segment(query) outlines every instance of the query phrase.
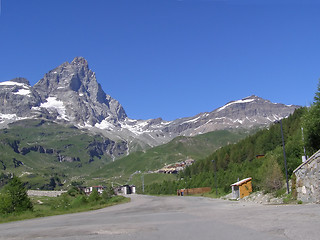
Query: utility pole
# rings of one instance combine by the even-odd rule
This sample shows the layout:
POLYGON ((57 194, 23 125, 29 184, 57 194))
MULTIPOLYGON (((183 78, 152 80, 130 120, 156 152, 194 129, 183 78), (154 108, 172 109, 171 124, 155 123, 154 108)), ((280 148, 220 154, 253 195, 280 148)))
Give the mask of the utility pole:
POLYGON ((144 175, 143 173, 141 177, 142 181, 142 191, 144 194, 144 175))
POLYGON ((216 174, 217 176, 216 171, 216 161, 214 160, 212 160, 212 162, 214 165, 214 177, 216 192, 216 197, 218 195, 217 190, 217 179, 216 174))
POLYGON ((282 139, 283 151, 284 159, 285 169, 286 177, 287 191, 288 195, 290 193, 289 188, 288 178, 287 165, 285 150, 285 146, 283 133, 282 120, 280 120, 281 133, 282 139))
POLYGON ((301 127, 302 134, 302 138, 304 150, 304 157, 305 157, 304 161, 308 160, 307 159, 306 151, 304 142, 304 138, 303 127, 301 127))

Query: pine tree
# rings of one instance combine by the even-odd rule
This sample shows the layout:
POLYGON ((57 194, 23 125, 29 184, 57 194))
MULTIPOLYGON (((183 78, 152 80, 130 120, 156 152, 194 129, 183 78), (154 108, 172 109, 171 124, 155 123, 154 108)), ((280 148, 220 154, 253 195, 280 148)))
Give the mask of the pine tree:
POLYGON ((4 213, 20 212, 28 210, 33 210, 33 206, 31 201, 27 194, 27 191, 23 185, 23 184, 19 178, 15 176, 13 176, 13 177, 8 184, 4 187, 2 192, 0 196, 0 203, 4 204, 7 207, 2 207, 0 210, 3 214, 4 213))
POLYGON ((320 149, 320 82, 319 80, 318 89, 316 93, 315 92, 314 102, 310 108, 305 116, 304 121, 304 127, 306 138, 306 144, 309 150, 312 153, 320 149))

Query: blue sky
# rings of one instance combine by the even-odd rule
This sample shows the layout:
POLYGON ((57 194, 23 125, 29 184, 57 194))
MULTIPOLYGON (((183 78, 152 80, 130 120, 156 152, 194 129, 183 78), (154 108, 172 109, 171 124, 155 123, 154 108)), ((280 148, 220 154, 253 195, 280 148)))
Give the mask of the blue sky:
POLYGON ((211 111, 233 100, 237 100, 254 94, 271 101, 286 104, 309 105, 313 100, 320 76, 320 1, 312 0, 144 0, 1 0, 0 25, 0 81, 6 81, 18 76, 27 78, 33 86, 45 73, 66 61, 71 62, 76 55, 85 57, 105 92, 120 102, 131 119, 146 119, 159 117, 168 120, 196 115, 201 112, 211 111))

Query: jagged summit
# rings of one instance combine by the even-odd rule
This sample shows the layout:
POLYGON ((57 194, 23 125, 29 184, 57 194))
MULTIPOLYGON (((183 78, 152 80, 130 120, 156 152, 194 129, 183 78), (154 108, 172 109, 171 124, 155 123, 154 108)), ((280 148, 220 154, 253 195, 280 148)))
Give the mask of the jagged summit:
POLYGON ((30 86, 30 84, 29 80, 25 79, 27 78, 17 77, 19 78, 15 78, 11 80, 10 81, 18 83, 20 83, 30 86))
MULTIPOLYGON (((82 57, 77 57, 70 63, 65 63, 52 70, 43 77, 34 87, 41 97, 41 100, 45 103, 41 106, 49 110, 54 110, 52 106, 58 104, 62 105, 60 109, 64 111, 62 118, 76 123, 83 126, 88 125, 94 126, 96 124, 107 118, 115 122, 126 117, 125 111, 119 103, 104 92, 96 80, 95 73, 89 69, 87 61, 82 57)), ((61 110, 57 113, 61 115, 61 110)))
POLYGON ((75 57, 71 63, 69 64, 76 65, 82 65, 86 67, 88 67, 88 63, 87 60, 83 57, 75 57))

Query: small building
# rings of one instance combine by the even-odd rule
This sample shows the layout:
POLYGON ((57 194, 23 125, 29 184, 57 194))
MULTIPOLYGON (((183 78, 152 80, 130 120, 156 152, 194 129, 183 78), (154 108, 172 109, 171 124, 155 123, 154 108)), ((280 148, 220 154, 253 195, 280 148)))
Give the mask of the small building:
POLYGON ((251 177, 249 178, 243 179, 237 182, 230 185, 232 188, 232 199, 240 199, 246 196, 250 195, 250 194, 252 191, 252 179, 251 177))
POLYGON ((319 150, 299 166, 293 171, 296 177, 296 183, 297 199, 303 202, 316 203, 320 203, 320 150, 319 150))
POLYGON ((102 194, 103 190, 104 192, 105 187, 103 186, 99 186, 101 185, 98 186, 86 187, 83 189, 85 193, 85 194, 90 195, 93 190, 96 189, 99 194, 102 194))
POLYGON ((119 194, 125 194, 123 195, 131 194, 135 194, 136 192, 136 187, 133 185, 124 185, 117 187, 115 190, 116 193, 119 194))

